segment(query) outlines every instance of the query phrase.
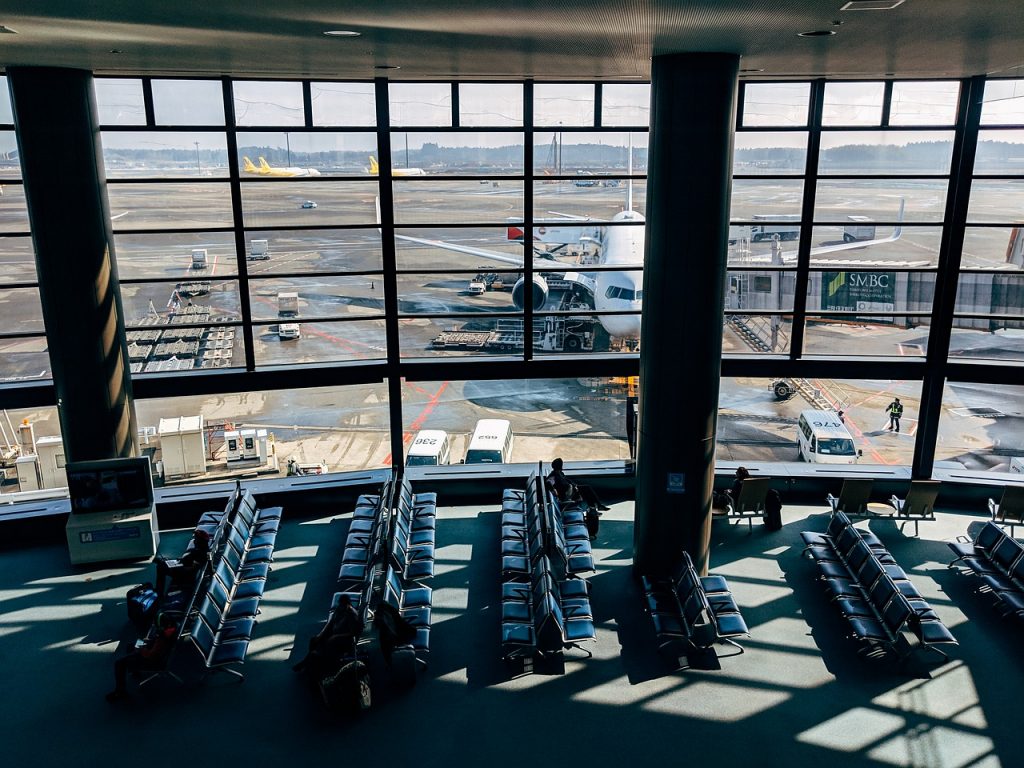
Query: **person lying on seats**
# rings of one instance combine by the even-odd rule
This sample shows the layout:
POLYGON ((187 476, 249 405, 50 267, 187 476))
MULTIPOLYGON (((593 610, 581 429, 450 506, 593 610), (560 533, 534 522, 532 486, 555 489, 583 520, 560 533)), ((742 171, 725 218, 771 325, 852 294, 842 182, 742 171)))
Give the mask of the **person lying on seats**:
POLYGON ((178 626, 172 615, 163 612, 157 616, 156 629, 145 641, 142 645, 123 657, 116 660, 114 665, 115 689, 106 695, 107 700, 112 702, 127 697, 127 674, 148 670, 161 670, 166 665, 178 635, 178 626))
POLYGON ((586 485, 577 485, 567 478, 563 470, 563 460, 559 458, 554 458, 551 463, 552 468, 546 479, 546 483, 548 487, 560 502, 571 502, 580 500, 586 503, 589 507, 604 511, 610 509, 601 502, 591 487, 586 485))
POLYGON ((363 630, 363 622, 348 596, 342 594, 337 607, 321 631, 310 640, 308 653, 300 662, 293 666, 293 670, 300 673, 309 669, 316 680, 333 673, 339 668, 343 660, 354 658, 357 641, 363 630))

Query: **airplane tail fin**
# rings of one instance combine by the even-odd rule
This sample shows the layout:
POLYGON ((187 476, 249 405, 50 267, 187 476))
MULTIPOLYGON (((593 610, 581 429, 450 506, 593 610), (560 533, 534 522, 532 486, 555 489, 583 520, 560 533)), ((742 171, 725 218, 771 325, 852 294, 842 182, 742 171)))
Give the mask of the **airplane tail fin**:
POLYGON ((244 172, 253 173, 258 173, 258 169, 252 162, 249 157, 243 157, 243 168, 244 172))
POLYGON ((369 158, 370 165, 369 168, 369 175, 378 175, 379 171, 378 161, 377 161, 376 157, 371 155, 369 158))
POLYGON ((272 170, 267 162, 264 157, 258 157, 259 163, 259 170, 264 173, 268 173, 272 170))
POLYGON ((901 198, 897 218, 897 222, 891 237, 893 241, 897 240, 902 234, 902 228, 905 206, 905 198, 901 198))

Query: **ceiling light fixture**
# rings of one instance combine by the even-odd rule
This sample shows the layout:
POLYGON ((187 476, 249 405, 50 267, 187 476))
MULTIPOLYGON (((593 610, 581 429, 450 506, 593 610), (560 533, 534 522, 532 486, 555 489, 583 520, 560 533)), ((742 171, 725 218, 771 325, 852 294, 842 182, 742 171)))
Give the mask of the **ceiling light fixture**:
POLYGON ((401 69, 401 66, 397 65, 375 65, 373 69, 380 70, 396 70, 401 69))
POLYGON ((740 74, 749 73, 760 73, 766 71, 762 68, 744 68, 739 70, 740 74))
POLYGON ((323 32, 323 35, 330 37, 356 37, 361 36, 361 32, 349 30, 330 30, 323 32))
POLYGON ((799 33, 798 32, 798 36, 803 37, 819 37, 832 36, 836 35, 836 31, 830 29, 828 30, 816 30, 799 33))
POLYGON ((109 53, 113 55, 119 55, 123 53, 123 51, 119 49, 111 49, 110 48, 109 53))
POLYGON ((16 30, 5 25, 0 25, 0 34, 18 34, 16 30))
POLYGON ((840 9, 840 11, 854 11, 891 10, 903 4, 906 0, 849 0, 840 9))

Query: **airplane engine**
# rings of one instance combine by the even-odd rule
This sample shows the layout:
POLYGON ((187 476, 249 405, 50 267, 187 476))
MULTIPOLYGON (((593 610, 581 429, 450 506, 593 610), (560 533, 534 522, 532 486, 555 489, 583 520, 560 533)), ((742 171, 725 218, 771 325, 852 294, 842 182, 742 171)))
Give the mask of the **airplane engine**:
MULTIPOLYGON (((546 302, 549 293, 548 284, 542 276, 535 274, 533 277, 532 298, 534 310, 539 310, 543 308, 546 302)), ((516 308, 522 310, 525 306, 525 294, 526 290, 525 281, 525 277, 521 277, 516 283, 513 288, 512 295, 512 299, 516 308)))

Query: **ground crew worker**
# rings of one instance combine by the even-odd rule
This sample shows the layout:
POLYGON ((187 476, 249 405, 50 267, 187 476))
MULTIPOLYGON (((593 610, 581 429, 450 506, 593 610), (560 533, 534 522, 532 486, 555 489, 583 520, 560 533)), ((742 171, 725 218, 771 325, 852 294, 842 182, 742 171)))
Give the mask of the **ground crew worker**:
POLYGON ((890 422, 887 428, 889 430, 893 430, 898 433, 900 432, 900 419, 903 413, 903 406, 897 396, 893 402, 888 405, 886 412, 889 416, 890 422))

